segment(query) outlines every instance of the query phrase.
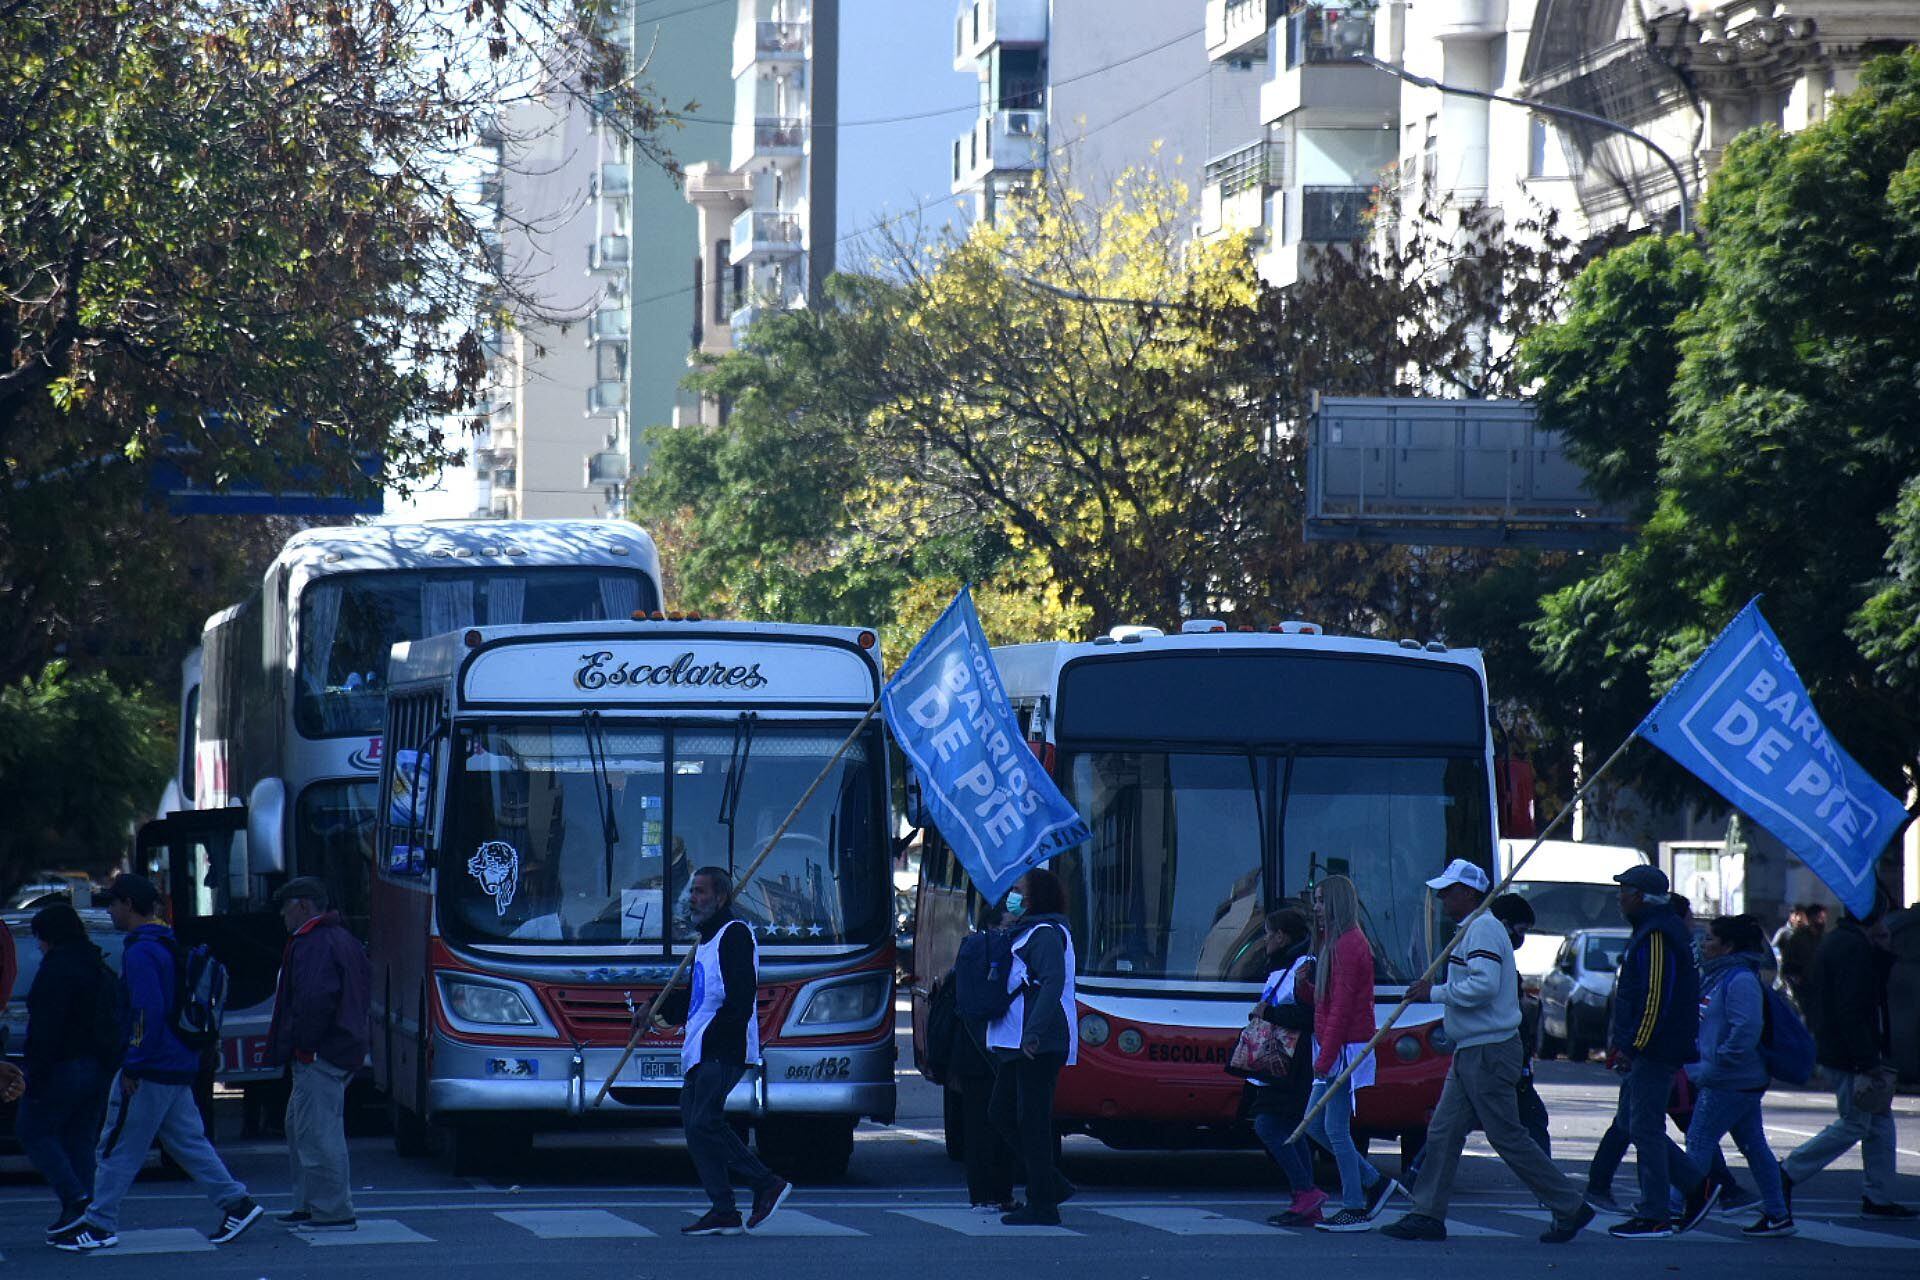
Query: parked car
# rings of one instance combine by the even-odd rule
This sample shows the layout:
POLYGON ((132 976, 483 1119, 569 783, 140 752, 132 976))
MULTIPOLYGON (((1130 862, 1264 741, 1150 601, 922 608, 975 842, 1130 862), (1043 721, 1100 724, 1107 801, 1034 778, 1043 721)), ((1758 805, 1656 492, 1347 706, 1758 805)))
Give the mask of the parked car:
MULTIPOLYGON (((1528 991, 1536 990, 1551 968, 1565 939, 1576 930, 1624 925, 1618 906, 1619 887, 1612 877, 1648 860, 1634 847, 1545 840, 1520 869, 1509 889, 1527 900, 1537 919, 1516 954, 1516 967, 1528 991)), ((1503 839, 1500 843, 1500 870, 1503 875, 1535 843, 1530 840, 1503 839)))
POLYGON ((1608 1003, 1619 964, 1632 932, 1624 927, 1576 930, 1562 941, 1551 969, 1542 977, 1536 1055, 1546 1059, 1564 1051, 1570 1060, 1583 1061, 1592 1050, 1604 1048, 1607 1040, 1608 1003))

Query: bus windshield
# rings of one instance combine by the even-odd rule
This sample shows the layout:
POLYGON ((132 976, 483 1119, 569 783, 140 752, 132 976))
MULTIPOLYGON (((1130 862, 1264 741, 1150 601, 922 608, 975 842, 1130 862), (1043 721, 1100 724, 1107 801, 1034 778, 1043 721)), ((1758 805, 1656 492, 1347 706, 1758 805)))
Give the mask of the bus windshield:
POLYGON ((1259 945, 1263 912, 1281 901, 1300 898, 1316 880, 1337 872, 1356 881, 1380 981, 1399 982, 1419 976, 1439 939, 1424 880, 1456 856, 1487 866, 1492 841, 1485 769, 1478 758, 1342 756, 1101 750, 1071 753, 1061 772, 1067 791, 1093 828, 1094 839, 1057 860, 1070 888, 1082 971, 1093 976, 1208 981, 1253 981, 1266 971, 1259 945))
POLYGON ((300 595, 295 720, 301 735, 311 738, 380 734, 391 645, 476 625, 594 621, 628 618, 635 610, 659 607, 652 582, 645 573, 633 570, 556 566, 508 569, 386 570, 341 575, 312 582, 300 595))
MULTIPOLYGON (((439 882, 441 926, 453 939, 481 943, 548 944, 602 943, 661 949, 692 937, 683 912, 691 873, 705 865, 744 871, 840 744, 844 727, 752 722, 742 719, 714 724, 634 727, 631 721, 607 724, 603 732, 580 724, 498 724, 466 730, 449 796, 439 882)), ((767 945, 845 945, 879 940, 891 906, 878 739, 871 736, 849 747, 736 901, 735 910, 767 945)))

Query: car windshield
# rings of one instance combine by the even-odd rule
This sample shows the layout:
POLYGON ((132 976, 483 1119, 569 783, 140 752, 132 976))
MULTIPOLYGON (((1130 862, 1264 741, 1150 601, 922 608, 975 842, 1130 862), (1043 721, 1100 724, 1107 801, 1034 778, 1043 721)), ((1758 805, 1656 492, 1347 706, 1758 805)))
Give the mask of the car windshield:
MULTIPOLYGON (((743 719, 729 723, 656 729, 570 725, 499 725, 467 730, 448 804, 449 819, 439 878, 442 926, 457 940, 524 944, 613 943, 643 947, 687 940, 684 897, 692 872, 708 865, 743 873, 841 743, 845 727, 755 723, 743 719)), ((767 943, 830 945, 873 941, 884 931, 892 906, 876 736, 849 746, 735 902, 735 911, 767 943)))
POLYGON ((1478 758, 1412 758, 1121 751, 1072 752, 1062 772, 1069 794, 1093 828, 1093 840, 1062 855, 1057 865, 1068 880, 1081 969, 1095 976, 1241 981, 1259 978, 1265 967, 1259 944, 1263 912, 1273 903, 1300 896, 1327 874, 1348 874, 1357 886, 1381 981, 1406 981, 1423 971, 1439 928, 1424 881, 1453 857, 1487 865, 1491 838, 1484 766, 1478 758))
POLYGON ((635 610, 659 607, 651 580, 640 571, 559 566, 490 570, 393 570, 342 575, 313 582, 301 593, 295 716, 301 734, 312 738, 380 734, 384 719, 387 670, 392 645, 477 625, 595 621, 628 618, 635 610))
POLYGON ((1589 972, 1610 973, 1616 970, 1629 940, 1626 936, 1589 935, 1584 943, 1583 965, 1589 972))
POLYGON ((1625 924, 1618 903, 1618 887, 1610 884, 1541 881, 1535 882, 1516 881, 1509 888, 1527 901, 1536 916, 1531 932, 1560 936, 1567 936, 1585 929, 1615 927, 1625 924))

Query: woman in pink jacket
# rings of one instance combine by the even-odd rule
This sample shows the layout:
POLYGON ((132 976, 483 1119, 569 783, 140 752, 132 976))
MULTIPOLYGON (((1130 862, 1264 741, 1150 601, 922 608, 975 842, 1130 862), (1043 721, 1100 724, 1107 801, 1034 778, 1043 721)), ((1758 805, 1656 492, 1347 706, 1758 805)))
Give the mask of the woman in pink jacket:
MULTIPOLYGON (((1375 1032, 1373 949, 1359 923, 1360 909, 1355 884, 1345 875, 1333 875, 1316 886, 1313 903, 1318 955, 1314 992, 1314 1080, 1309 1100, 1310 1108, 1328 1095, 1332 1079, 1360 1054, 1375 1032)), ((1370 1054, 1331 1097, 1315 1118, 1307 1136, 1332 1155, 1340 1172, 1342 1210, 1316 1225, 1319 1230, 1339 1233, 1364 1232, 1400 1187, 1361 1156, 1351 1135, 1355 1093, 1374 1082, 1374 1060, 1370 1054)))

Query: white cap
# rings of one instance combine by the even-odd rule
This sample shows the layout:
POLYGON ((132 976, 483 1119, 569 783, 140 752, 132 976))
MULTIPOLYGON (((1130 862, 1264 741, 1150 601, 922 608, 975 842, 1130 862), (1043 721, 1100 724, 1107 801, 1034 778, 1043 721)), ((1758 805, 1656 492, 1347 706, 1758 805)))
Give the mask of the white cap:
POLYGON ((1490 889, 1490 880, 1486 870, 1463 859, 1455 859, 1448 864, 1440 875, 1425 882, 1429 888, 1438 891, 1457 884, 1464 885, 1482 893, 1490 889))

